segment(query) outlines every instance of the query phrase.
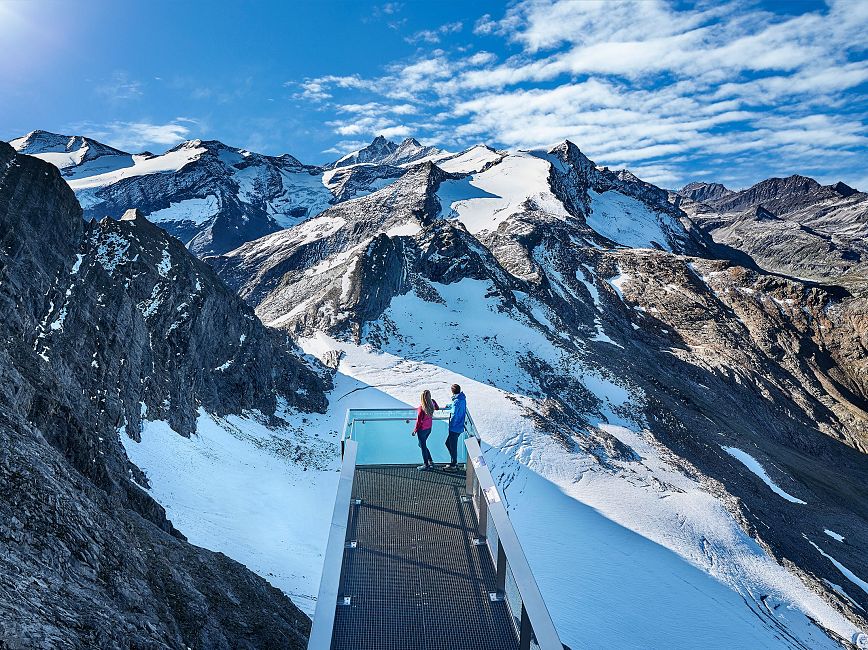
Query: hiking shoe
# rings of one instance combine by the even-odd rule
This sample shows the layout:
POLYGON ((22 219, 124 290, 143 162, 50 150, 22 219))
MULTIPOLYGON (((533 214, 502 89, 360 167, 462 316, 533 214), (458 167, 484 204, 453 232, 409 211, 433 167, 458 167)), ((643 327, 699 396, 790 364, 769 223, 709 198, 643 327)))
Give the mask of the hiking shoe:
POLYGON ((432 469, 432 467, 428 465, 421 465, 416 468, 416 469, 420 471, 426 471, 432 469))
POLYGON ((457 465, 447 464, 442 467, 443 470, 448 472, 452 472, 457 471, 458 468, 457 465))

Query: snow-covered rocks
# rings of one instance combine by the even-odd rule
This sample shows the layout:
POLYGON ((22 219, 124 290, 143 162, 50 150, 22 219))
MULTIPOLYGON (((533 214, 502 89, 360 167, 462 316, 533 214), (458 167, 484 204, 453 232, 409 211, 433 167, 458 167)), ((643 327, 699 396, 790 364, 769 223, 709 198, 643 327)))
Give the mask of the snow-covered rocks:
MULTIPOLYGON (((317 219, 208 261, 253 304, 265 322, 296 335, 311 354, 340 351, 339 371, 409 404, 421 388, 460 383, 474 400, 471 410, 484 439, 491 444, 516 515, 541 511, 534 505, 546 490, 523 486, 553 483, 564 501, 549 512, 549 528, 571 539, 580 533, 559 528, 586 501, 593 502, 610 521, 675 552, 677 571, 710 598, 723 581, 734 627, 717 631, 772 646, 781 625, 804 645, 824 645, 828 638, 809 621, 814 620, 844 639, 860 631, 858 610, 815 576, 841 581, 837 571, 786 522, 797 515, 803 529, 833 541, 821 531, 860 506, 840 499, 864 473, 848 448, 832 440, 833 428, 818 425, 817 401, 824 400, 852 445, 865 434, 859 423, 846 417, 847 406, 819 387, 839 373, 855 377, 853 344, 827 338, 828 317, 846 330, 849 316, 828 313, 830 294, 764 278, 710 258, 706 240, 663 191, 626 172, 600 169, 569 142, 548 151, 505 153, 478 149, 417 164, 385 187, 330 208, 317 219), (757 450, 756 455, 796 501, 783 498, 720 446, 757 450), (809 340, 830 355, 840 346, 851 356, 833 356, 835 371, 800 369, 797 341, 809 340), (846 475, 824 474, 825 488, 810 481, 809 448, 848 467, 846 475)), ((582 594, 570 590, 578 575, 561 571, 548 577, 551 600, 574 604, 582 594)), ((535 539, 530 525, 524 532, 532 564, 534 553, 559 567, 569 566, 566 556, 551 560, 550 539, 535 539)), ((856 575, 864 573, 847 548, 839 559, 856 575)), ((620 620, 634 620, 636 601, 627 599, 620 620)), ((578 627, 564 640, 582 645, 578 627)), ((684 640, 700 625, 685 622, 684 640)), ((636 632, 652 646, 653 631, 636 632)), ((652 551, 639 565, 658 562, 652 551)), ((653 600, 654 580, 643 593, 653 600)), ((598 632, 614 646, 620 639, 598 632)), ((561 621, 575 614, 566 606, 561 621)), ((598 571, 592 579, 608 585, 598 571)))

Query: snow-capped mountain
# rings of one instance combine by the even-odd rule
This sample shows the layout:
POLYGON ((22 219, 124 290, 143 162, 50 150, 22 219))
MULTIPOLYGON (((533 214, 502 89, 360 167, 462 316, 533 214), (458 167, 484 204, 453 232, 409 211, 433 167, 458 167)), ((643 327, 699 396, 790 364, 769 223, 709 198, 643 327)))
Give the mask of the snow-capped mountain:
MULTIPOLYGON (((46 389, 57 383, 74 412, 89 398, 86 424, 53 444, 86 469, 94 451, 111 448, 109 458, 148 490, 147 520, 180 530, 193 543, 240 561, 312 613, 334 494, 338 434, 346 408, 411 406, 425 387, 441 400, 449 384, 461 383, 512 519, 563 640, 572 647, 868 648, 867 518, 868 372, 866 298, 854 291, 863 194, 802 179, 773 179, 741 193, 714 184, 691 184, 676 196, 623 171, 600 168, 569 141, 548 150, 505 152, 480 145, 455 153, 381 139, 322 169, 196 140, 157 156, 138 154, 107 183, 82 186, 74 163, 63 170, 84 205, 92 196, 125 208, 146 206, 124 220, 74 225, 78 212, 69 195, 49 211, 43 202, 15 214, 12 245, 5 245, 0 292, 16 290, 30 273, 39 283, 10 299, 31 306, 32 348, 25 323, 7 337, 25 342, 0 374, 46 389), (161 206, 213 196, 243 211, 254 204, 277 225, 256 239, 240 227, 232 251, 213 245, 214 215, 183 236, 218 276, 142 217, 160 218, 161 206), (784 238, 778 222, 795 223, 813 247, 826 236, 828 248, 813 260, 784 238), (39 209, 64 227, 39 249, 26 224, 39 209), (27 375, 40 356, 61 360, 60 378, 27 375), (98 288, 79 301, 77 279, 94 275, 98 288), (751 236, 723 240, 727 228, 751 228, 751 236), (768 233, 783 249, 755 244, 768 233), (211 298, 196 303, 200 278, 211 298), (99 326, 81 343, 84 321, 99 326), (216 277, 248 303, 244 308, 216 277), (293 341, 308 355, 294 356, 293 341)), ((271 617, 286 599, 247 576, 251 606, 271 617)), ((26 413, 14 421, 13 442, 26 441, 26 413)), ((35 168, 31 157, 17 156, 8 169, 35 168)), ((49 196, 43 185, 13 196, 49 196)), ((157 566, 174 546, 158 546, 157 566)), ((48 408, 56 423, 68 410, 48 408)))
POLYGON ((840 284, 858 292, 865 292, 868 267, 868 195, 840 182, 824 186, 809 177, 794 175, 786 178, 770 178, 742 191, 734 192, 719 184, 692 183, 673 195, 673 200, 690 215, 693 221, 713 239, 716 255, 733 260, 744 265, 753 265, 766 271, 822 282, 840 284))
MULTIPOLYGON (((285 595, 232 559, 190 544, 148 492, 148 478, 127 458, 120 440, 140 439, 143 428, 156 419, 185 440, 212 423, 242 412, 278 426, 282 412, 324 411, 326 382, 282 335, 263 327, 253 311, 224 286, 209 267, 133 209, 119 220, 86 221, 72 191, 54 167, 0 143, 0 418, 0 578, 5 596, 0 599, 0 645, 7 647, 199 647, 218 648, 305 647, 310 623, 285 595)), ((291 437, 281 437, 282 448, 291 449, 291 437)))
POLYGON ((68 136, 37 130, 8 143, 18 152, 36 156, 58 167, 67 179, 111 171, 131 164, 131 155, 127 153, 82 136, 68 136))
MULTIPOLYGON (((180 239, 197 255, 226 251, 249 240, 297 223, 325 209, 333 199, 331 192, 322 184, 320 168, 303 165, 291 156, 270 157, 230 147, 216 141, 193 140, 177 146, 160 155, 146 153, 133 155, 120 153, 61 167, 85 212, 85 218, 120 217, 126 210, 134 207, 150 220, 180 239), (111 164, 98 164, 111 158, 111 164)), ((47 135, 35 140, 31 135, 12 142, 20 152, 32 154, 56 164, 59 154, 43 151, 46 147, 37 146, 47 135)))
POLYGON ((463 386, 519 531, 564 641, 573 646, 691 647, 700 641, 705 647, 824 647, 868 641, 864 636, 868 565, 859 550, 868 542, 862 485, 868 477, 868 433, 864 302, 827 287, 769 275, 716 257, 717 247, 663 191, 625 171, 600 169, 569 142, 547 151, 497 152, 483 147, 416 165, 382 190, 332 206, 316 218, 207 260, 268 325, 290 332, 307 352, 338 364, 340 408, 379 401, 413 404, 423 386, 440 393, 453 381, 463 386))
POLYGON ((390 165, 396 166, 414 162, 424 158, 438 155, 445 152, 431 146, 423 146, 416 140, 408 137, 399 144, 388 140, 382 136, 377 136, 370 144, 363 148, 349 153, 325 167, 329 169, 361 164, 390 165))
POLYGON ((404 173, 403 166, 425 157, 449 155, 439 149, 423 146, 411 138, 397 144, 379 136, 367 147, 325 167, 305 165, 290 155, 272 157, 228 146, 218 141, 193 140, 183 143, 158 156, 150 153, 132 154, 118 150, 88 138, 35 131, 9 142, 17 151, 38 157, 57 166, 75 191, 87 218, 100 219, 105 216, 117 218, 132 207, 183 241, 196 256, 223 253, 249 241, 316 216, 332 204, 379 189, 404 173))

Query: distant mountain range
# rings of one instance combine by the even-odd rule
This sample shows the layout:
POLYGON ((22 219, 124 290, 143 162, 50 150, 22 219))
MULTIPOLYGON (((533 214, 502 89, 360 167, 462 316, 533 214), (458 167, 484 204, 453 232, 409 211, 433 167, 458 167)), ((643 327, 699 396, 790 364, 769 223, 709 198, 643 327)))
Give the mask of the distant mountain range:
MULTIPOLYGON (((260 237, 301 223, 344 201, 364 196, 393 182, 413 166, 426 161, 443 162, 482 147, 455 154, 421 144, 411 137, 398 144, 379 135, 367 146, 324 166, 306 165, 289 155, 274 157, 230 147, 218 141, 189 140, 160 155, 123 152, 86 137, 35 131, 9 142, 17 151, 44 159, 58 167, 76 193, 87 218, 118 217, 134 205, 143 215, 183 241, 196 256, 222 254, 260 237)), ((718 183, 691 183, 669 196, 710 238, 722 255, 728 247, 743 263, 745 252, 760 268, 808 279, 827 279, 832 276, 865 277, 868 201, 865 194, 840 182, 826 187, 807 177, 794 176, 784 179, 768 179, 742 191, 733 191, 718 183), (759 234, 752 225, 756 218, 767 220, 759 234)))
POLYGON ((119 217, 133 205, 145 216, 184 242, 198 256, 225 252, 255 238, 301 222, 320 213, 332 204, 370 192, 404 173, 402 165, 444 153, 432 147, 423 147, 412 138, 397 144, 378 137, 368 146, 326 166, 304 165, 290 155, 273 157, 227 146, 220 142, 196 140, 185 142, 157 156, 149 152, 132 154, 118 150, 86 137, 61 135, 42 131, 35 131, 9 142, 16 151, 38 157, 57 166, 75 192, 88 218, 119 217))
POLYGON ((673 201, 714 241, 716 254, 744 264, 752 264, 764 270, 788 276, 845 285, 859 292, 868 277, 868 195, 840 182, 830 185, 822 185, 807 176, 794 175, 786 178, 770 178, 741 191, 732 191, 718 183, 691 183, 673 195, 673 201))

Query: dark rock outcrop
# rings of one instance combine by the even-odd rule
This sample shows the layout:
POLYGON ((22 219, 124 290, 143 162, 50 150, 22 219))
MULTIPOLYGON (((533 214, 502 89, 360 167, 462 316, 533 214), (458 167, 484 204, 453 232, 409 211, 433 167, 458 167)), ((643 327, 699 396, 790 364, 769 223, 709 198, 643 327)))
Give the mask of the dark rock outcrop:
POLYGON ((131 479, 142 474, 128 462, 118 436, 138 436, 143 416, 168 420, 181 435, 193 433, 199 408, 218 414, 253 409, 273 414, 278 397, 302 410, 324 410, 326 403, 321 379, 296 356, 285 337, 265 329, 248 307, 230 293, 208 267, 191 256, 181 243, 133 212, 120 221, 85 222, 75 196, 54 167, 0 143, 0 468, 0 643, 3 647, 198 648, 303 647, 310 622, 283 594, 226 556, 190 546, 165 517, 164 510, 131 479))
POLYGON ((734 193, 720 183, 714 183, 694 182, 686 185, 677 193, 682 196, 698 202, 706 202, 712 200, 719 200, 734 193))

